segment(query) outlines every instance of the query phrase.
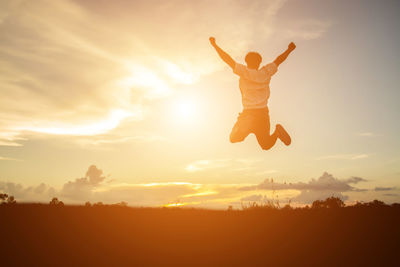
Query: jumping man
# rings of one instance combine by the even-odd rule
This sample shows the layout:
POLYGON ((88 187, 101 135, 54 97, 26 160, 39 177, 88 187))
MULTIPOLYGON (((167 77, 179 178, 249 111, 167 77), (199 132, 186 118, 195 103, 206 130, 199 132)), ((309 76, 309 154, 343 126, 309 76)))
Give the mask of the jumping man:
POLYGON ((261 54, 254 52, 250 52, 246 55, 245 59, 247 66, 236 62, 224 51, 217 45, 214 37, 210 37, 209 39, 212 46, 214 47, 221 59, 231 67, 234 73, 240 76, 239 85, 242 97, 243 110, 239 115, 230 135, 230 142, 234 143, 243 141, 250 133, 254 133, 260 146, 263 150, 267 150, 274 146, 278 137, 287 147, 291 142, 291 138, 282 125, 277 124, 274 133, 270 134, 270 123, 268 105, 268 99, 270 95, 270 90, 269 85, 271 77, 277 72, 279 66, 297 46, 292 42, 288 45, 288 49, 274 60, 273 62, 259 68, 262 60, 261 54))

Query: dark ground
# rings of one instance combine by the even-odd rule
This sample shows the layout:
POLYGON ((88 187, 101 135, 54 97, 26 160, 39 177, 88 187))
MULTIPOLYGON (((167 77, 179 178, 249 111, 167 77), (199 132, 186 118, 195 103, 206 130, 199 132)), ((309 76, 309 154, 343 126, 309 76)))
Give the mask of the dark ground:
POLYGON ((400 206, 360 207, 287 210, 263 209, 253 209, 237 211, 219 211, 195 209, 139 208, 111 206, 88 207, 80 206, 68 206, 60 207, 36 204, 15 204, 11 205, 0 205, 0 266, 80 266, 84 265, 97 266, 152 266, 156 265, 193 266, 276 266, 284 265, 303 266, 400 266, 400 206))

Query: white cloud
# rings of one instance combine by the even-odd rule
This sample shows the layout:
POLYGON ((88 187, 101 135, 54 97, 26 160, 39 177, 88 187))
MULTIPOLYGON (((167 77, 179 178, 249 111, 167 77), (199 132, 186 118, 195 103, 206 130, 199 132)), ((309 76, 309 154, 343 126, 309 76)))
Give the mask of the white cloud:
POLYGON ((131 142, 145 143, 150 142, 167 142, 168 140, 162 136, 149 133, 145 133, 141 134, 135 134, 131 136, 115 135, 116 134, 97 135, 84 137, 80 137, 73 142, 83 146, 99 146, 104 147, 104 145, 113 144, 117 144, 131 142))
POLYGON ((350 197, 343 194, 353 192, 357 193, 372 192, 383 195, 394 188, 380 187, 369 190, 365 190, 354 187, 354 185, 367 180, 359 177, 351 177, 347 179, 338 179, 327 173, 316 179, 312 179, 308 182, 288 183, 274 182, 271 178, 257 185, 251 184, 198 184, 187 182, 159 182, 139 184, 125 183, 109 180, 103 175, 103 171, 93 165, 89 167, 84 177, 75 179, 64 184, 61 189, 56 189, 45 184, 28 187, 11 182, 0 182, 0 191, 15 196, 18 201, 49 202, 52 197, 57 197, 66 203, 84 204, 87 200, 91 202, 116 203, 124 201, 133 206, 162 206, 170 204, 177 204, 187 206, 218 208, 225 208, 229 204, 233 204, 240 208, 241 201, 259 201, 267 199, 267 195, 260 193, 271 191, 287 200, 291 199, 293 204, 298 203, 310 203, 315 200, 335 196, 350 200, 350 197))
POLYGON ((267 179, 262 183, 258 185, 240 188, 245 191, 252 190, 303 190, 324 191, 326 190, 338 192, 354 191, 358 190, 349 184, 356 184, 360 182, 365 182, 366 180, 362 178, 358 177, 352 177, 344 180, 340 180, 334 177, 330 173, 325 172, 322 176, 317 179, 312 179, 307 183, 302 182, 294 183, 284 183, 276 182, 272 179, 267 179))
POLYGON ((260 194, 256 194, 258 195, 252 195, 241 198, 241 201, 259 202, 263 200, 264 198, 264 196, 260 194))
POLYGON ((58 192, 54 188, 42 183, 36 186, 29 186, 27 187, 17 183, 11 182, 4 182, 0 181, 0 192, 3 192, 13 196, 19 201, 42 202, 49 202, 52 197, 56 196, 58 192))
POLYGON ((375 187, 375 189, 373 190, 378 191, 389 191, 396 190, 396 187, 375 187))
POLYGON ((371 155, 367 154, 335 154, 337 155, 332 155, 322 156, 315 159, 318 160, 326 160, 331 159, 348 160, 355 160, 368 158, 371 155))
POLYGON ((199 160, 191 163, 186 166, 185 170, 189 172, 194 172, 207 170, 208 169, 223 168, 228 166, 230 161, 232 161, 229 159, 218 159, 214 160, 199 160))
POLYGON ((231 52, 234 56, 240 54, 255 41, 259 42, 268 38, 274 30, 273 19, 286 1, 281 0, 255 1, 250 4, 239 1, 160 1, 150 2, 122 1, 104 2, 100 6, 97 1, 40 0, 36 1, 7 1, 0 3, 0 87, 2 97, 0 101, 0 145, 19 146, 29 131, 32 138, 38 133, 73 135, 93 135, 104 134, 115 128, 125 120, 130 118, 143 119, 142 112, 147 101, 173 93, 177 85, 186 85, 196 82, 202 75, 211 73, 223 67, 218 61, 208 44, 208 34, 215 34, 221 42, 228 41, 235 45, 231 52), (264 23, 260 27, 260 17, 264 23), (150 9, 153 16, 148 16, 150 9))
POLYGON ((254 168, 256 163, 258 163, 262 160, 258 159, 231 159, 228 158, 224 159, 212 159, 198 160, 191 163, 186 166, 185 170, 189 172, 196 172, 216 169, 225 168, 229 169, 231 171, 246 171, 250 170, 254 168))
POLYGON ((320 38, 329 28, 332 24, 330 21, 319 20, 315 19, 305 19, 307 20, 294 21, 290 28, 284 31, 284 33, 288 39, 299 39, 310 40, 320 38))
POLYGON ((66 203, 84 204, 87 200, 91 202, 116 203, 124 201, 134 206, 161 206, 173 203, 180 203, 187 206, 196 206, 221 207, 225 208, 229 199, 239 199, 241 193, 238 189, 239 185, 233 184, 197 184, 186 182, 173 182, 136 184, 126 183, 119 183, 114 180, 107 181, 102 170, 93 165, 88 168, 84 177, 75 179, 64 184, 60 190, 57 190, 44 184, 34 187, 26 187, 22 185, 11 182, 0 182, 0 192, 4 192, 15 196, 18 201, 48 202, 53 197, 57 197, 66 203))
POLYGON ((267 170, 258 172, 256 172, 252 175, 265 175, 270 174, 277 173, 280 171, 272 169, 271 170, 267 170))
POLYGON ((357 133, 357 135, 362 136, 371 137, 369 136, 374 136, 374 134, 370 132, 363 132, 361 133, 357 133))
POLYGON ((274 191, 287 190, 296 190, 300 191, 300 194, 294 197, 292 201, 303 203, 309 203, 315 200, 320 199, 324 199, 331 196, 336 196, 345 200, 348 198, 341 193, 346 192, 354 191, 361 192, 366 191, 363 189, 359 189, 352 186, 352 184, 356 184, 360 182, 365 182, 366 180, 362 178, 358 177, 351 177, 347 179, 340 180, 325 172, 322 176, 317 179, 313 179, 307 183, 302 182, 294 183, 286 183, 274 182, 273 179, 267 179, 262 183, 258 185, 252 186, 243 187, 239 190, 245 191, 262 190, 270 190, 274 191))
POLYGON ((20 142, 19 144, 18 142, 25 140, 27 139, 19 136, 19 132, 11 131, 2 131, 4 132, 0 132, 0 146, 21 146, 20 142))
POLYGON ((18 159, 8 157, 4 157, 0 156, 0 160, 13 161, 21 161, 18 159))
POLYGON ((268 7, 266 11, 266 14, 272 16, 277 14, 278 12, 284 5, 287 1, 288 0, 273 0, 275 1, 270 1, 270 5, 268 7))
POLYGON ((357 136, 368 137, 372 137, 381 136, 381 134, 379 134, 371 132, 359 132, 361 133, 356 133, 357 136))

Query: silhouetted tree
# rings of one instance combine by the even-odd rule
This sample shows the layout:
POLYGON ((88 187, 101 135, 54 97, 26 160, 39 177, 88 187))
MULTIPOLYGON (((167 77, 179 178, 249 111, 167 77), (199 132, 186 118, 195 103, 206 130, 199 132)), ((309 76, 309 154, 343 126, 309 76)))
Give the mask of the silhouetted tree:
POLYGON ((281 209, 284 210, 292 210, 293 208, 291 205, 291 199, 289 199, 288 203, 281 209))
POLYGON ((319 200, 317 200, 313 202, 311 208, 316 209, 322 208, 324 207, 323 205, 323 201, 319 200))
POLYGON ((58 200, 59 199, 55 197, 50 201, 49 205, 53 206, 62 207, 64 206, 64 203, 63 202, 58 200))
POLYGON ((94 203, 93 206, 104 206, 103 202, 96 202, 98 203, 94 203))
POLYGON ((128 203, 123 201, 122 202, 114 204, 116 206, 118 206, 127 207, 128 203))
POLYGON ((345 206, 344 202, 338 197, 333 197, 333 196, 328 198, 324 201, 327 208, 341 208, 345 206))
POLYGON ((323 201, 319 200, 317 200, 312 203, 312 207, 313 209, 326 208, 341 208, 345 206, 344 202, 339 198, 337 197, 332 196, 323 201))
POLYGON ((8 196, 7 200, 7 204, 16 204, 16 200, 15 200, 14 196, 8 196))
POLYGON ((85 204, 85 207, 91 207, 92 206, 90 202, 88 200, 85 204))
POLYGON ((359 208, 363 207, 365 205, 361 202, 357 201, 352 207, 359 208))
POLYGON ((0 196, 1 204, 5 204, 6 199, 7 201, 8 196, 9 195, 5 194, 1 193, 0 196))
POLYGON ((1 193, 3 194, 0 194, 1 205, 2 204, 16 204, 16 200, 15 200, 14 196, 10 196, 7 194, 1 193))
POLYGON ((367 206, 374 207, 378 208, 386 206, 386 204, 382 201, 377 200, 376 199, 373 201, 366 204, 369 205, 367 206))
POLYGON ((292 210, 293 209, 290 204, 286 204, 282 209, 283 210, 292 210))

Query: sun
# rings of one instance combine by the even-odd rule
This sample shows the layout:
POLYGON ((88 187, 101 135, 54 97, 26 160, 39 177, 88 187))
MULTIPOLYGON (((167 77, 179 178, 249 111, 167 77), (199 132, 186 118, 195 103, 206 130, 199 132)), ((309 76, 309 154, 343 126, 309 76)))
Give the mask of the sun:
POLYGON ((187 122, 195 120, 198 114, 198 107, 197 102, 190 98, 181 98, 174 102, 174 118, 181 122, 187 122))
POLYGON ((200 128, 206 127, 206 122, 205 118, 204 111, 207 107, 201 97, 196 94, 188 92, 185 92, 185 94, 176 95, 170 98, 168 102, 168 113, 165 114, 166 118, 170 121, 169 128, 174 131, 196 131, 200 128), (172 124, 175 127, 170 127, 172 124))
POLYGON ((186 119, 194 117, 196 110, 195 104, 191 101, 183 101, 179 102, 176 108, 176 112, 178 117, 186 119))

